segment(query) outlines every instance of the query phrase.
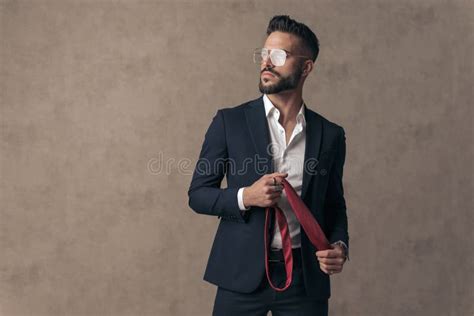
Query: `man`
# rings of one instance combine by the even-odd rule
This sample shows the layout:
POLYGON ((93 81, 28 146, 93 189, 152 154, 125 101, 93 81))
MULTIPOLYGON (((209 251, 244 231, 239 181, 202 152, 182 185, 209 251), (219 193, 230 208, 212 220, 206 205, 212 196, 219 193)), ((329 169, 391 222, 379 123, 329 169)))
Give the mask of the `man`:
POLYGON ((218 110, 207 132, 188 193, 190 207, 197 213, 217 216, 220 220, 205 273, 204 279, 218 286, 212 315, 265 315, 271 310, 273 315, 327 315, 330 292, 329 275, 340 273, 348 255, 348 226, 342 180, 346 149, 344 129, 306 107, 302 97, 303 84, 314 66, 319 50, 319 42, 315 34, 305 25, 285 16, 274 16, 269 23, 264 48, 255 50, 254 61, 260 64, 259 88, 263 96, 235 107, 218 110), (285 178, 296 191, 319 224, 331 244, 331 250, 318 250, 312 245, 297 219, 280 184, 285 178), (269 282, 281 288, 287 278, 282 250, 281 232, 272 215, 270 230, 265 231, 265 208, 276 205, 282 209, 288 223, 293 259, 292 283, 285 291, 276 290, 269 282), (266 272, 265 252, 268 247, 268 276, 266 272), (220 187, 224 175, 227 180, 227 188, 220 187), (265 239, 270 240, 265 248, 265 239))

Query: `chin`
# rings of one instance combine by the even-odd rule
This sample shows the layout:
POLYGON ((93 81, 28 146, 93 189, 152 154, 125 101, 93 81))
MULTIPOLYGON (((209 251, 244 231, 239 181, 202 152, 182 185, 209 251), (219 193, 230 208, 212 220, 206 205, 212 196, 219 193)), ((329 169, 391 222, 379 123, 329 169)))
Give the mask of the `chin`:
POLYGON ((275 83, 271 83, 272 81, 271 79, 265 78, 261 78, 262 85, 263 84, 269 83, 268 84, 270 85, 275 83))

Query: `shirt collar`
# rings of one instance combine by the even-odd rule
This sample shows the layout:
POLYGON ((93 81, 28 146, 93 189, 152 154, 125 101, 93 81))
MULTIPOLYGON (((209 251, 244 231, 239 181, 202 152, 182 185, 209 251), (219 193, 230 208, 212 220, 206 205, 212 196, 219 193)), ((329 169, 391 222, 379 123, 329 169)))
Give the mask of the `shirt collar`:
MULTIPOLYGON (((271 115, 276 111, 276 116, 278 120, 279 116, 279 111, 273 104, 266 94, 263 95, 263 100, 265 109, 265 113, 267 118, 271 115)), ((306 126, 306 122, 304 112, 305 114, 305 105, 304 100, 296 117, 297 123, 301 122, 302 126, 306 126)))

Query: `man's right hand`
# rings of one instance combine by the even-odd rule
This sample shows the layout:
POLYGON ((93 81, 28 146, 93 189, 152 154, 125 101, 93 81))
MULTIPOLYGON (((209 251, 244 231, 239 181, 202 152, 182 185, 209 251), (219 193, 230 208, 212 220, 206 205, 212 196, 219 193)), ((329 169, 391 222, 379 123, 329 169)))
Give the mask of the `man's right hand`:
POLYGON ((245 207, 253 206, 266 207, 272 206, 277 203, 281 195, 283 187, 280 183, 282 179, 287 177, 289 173, 280 173, 276 172, 278 173, 267 174, 263 176, 249 187, 245 187, 243 191, 243 200, 245 207), (274 177, 276 180, 277 186, 274 185, 274 177))

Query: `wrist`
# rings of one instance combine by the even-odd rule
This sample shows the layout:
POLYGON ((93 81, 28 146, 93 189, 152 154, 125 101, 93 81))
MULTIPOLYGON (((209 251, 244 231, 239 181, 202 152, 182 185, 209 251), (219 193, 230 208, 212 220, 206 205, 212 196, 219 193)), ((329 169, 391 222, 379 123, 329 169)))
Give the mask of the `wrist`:
POLYGON ((242 199, 244 207, 245 208, 249 208, 250 206, 249 196, 249 192, 248 187, 243 187, 242 194, 242 199))
POLYGON ((238 191, 237 196, 238 204, 240 211, 245 213, 245 212, 249 210, 250 208, 245 206, 243 196, 243 192, 245 188, 243 187, 241 187, 238 191))

